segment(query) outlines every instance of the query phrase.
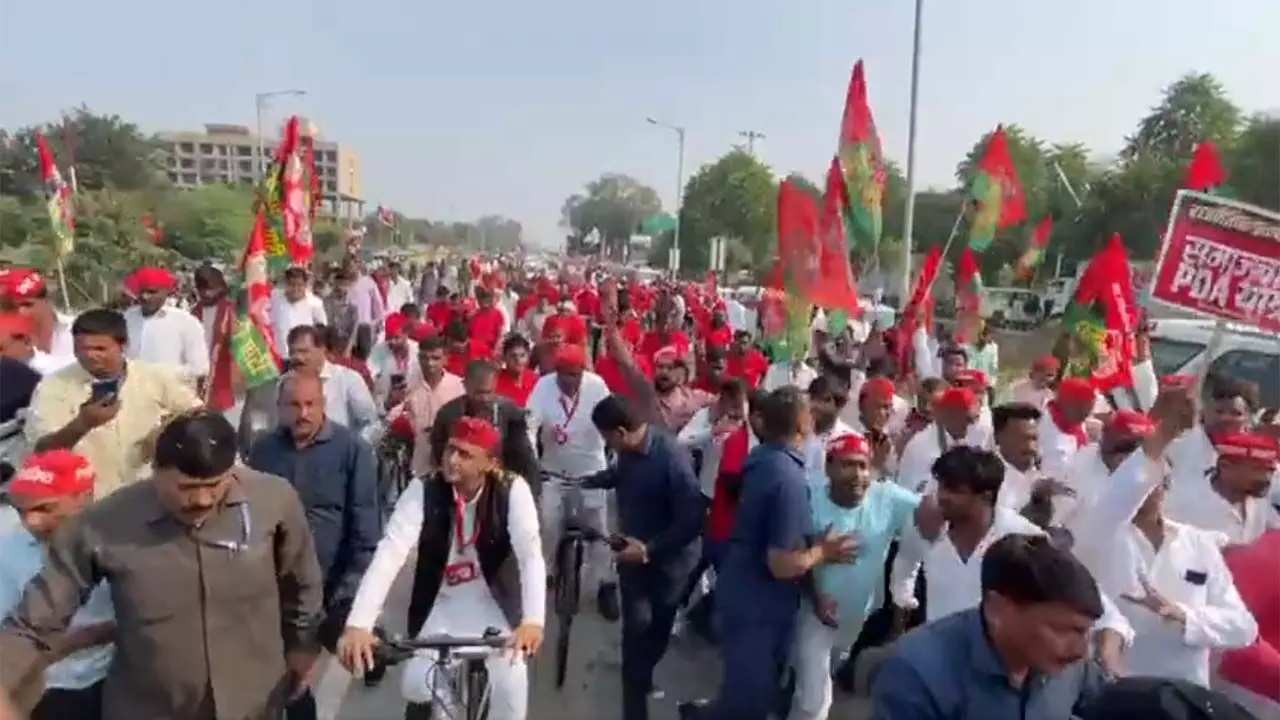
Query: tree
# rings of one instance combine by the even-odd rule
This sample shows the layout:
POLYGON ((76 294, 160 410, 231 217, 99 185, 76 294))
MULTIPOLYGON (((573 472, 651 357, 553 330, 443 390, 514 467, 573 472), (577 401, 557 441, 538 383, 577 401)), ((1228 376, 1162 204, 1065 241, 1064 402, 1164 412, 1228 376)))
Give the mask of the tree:
POLYGON ((163 169, 163 151, 155 138, 143 134, 135 124, 127 122, 115 115, 99 115, 82 106, 69 113, 59 122, 21 129, 2 141, 8 152, 0 152, 0 175, 7 175, 4 192, 24 197, 39 196, 43 191, 37 150, 36 133, 44 134, 67 181, 73 161, 78 189, 84 191, 100 190, 108 187, 120 190, 137 190, 168 184, 163 169))
POLYGON ((237 260, 253 227, 254 221, 253 206, 254 194, 252 188, 224 185, 208 185, 190 191, 170 194, 156 204, 153 217, 163 235, 162 245, 186 258, 216 260, 231 262, 237 260))
POLYGON ((750 255, 753 266, 759 268, 765 264, 772 250, 776 233, 776 204, 777 186, 772 171, 753 155, 741 150, 732 150, 714 162, 703 166, 690 179, 685 188, 680 218, 681 246, 681 267, 696 272, 705 271, 709 265, 710 240, 717 236, 739 239, 750 255))
POLYGON ((1184 76, 1165 89, 1162 101, 1150 114, 1141 120, 1136 133, 1127 139, 1121 158, 1129 161, 1142 154, 1150 154, 1161 160, 1181 163, 1190 157, 1196 145, 1207 138, 1222 144, 1228 144, 1234 140, 1241 123, 1241 111, 1226 97, 1224 87, 1209 73, 1192 73, 1184 76))
POLYGON ((522 227, 521 223, 513 219, 500 215, 486 215, 479 218, 475 223, 476 234, 479 239, 480 247, 488 252, 515 250, 523 246, 522 227))
POLYGON ((1224 150, 1224 161, 1228 166, 1230 174, 1227 183, 1235 197, 1241 200, 1273 209, 1280 209, 1280 117, 1258 115, 1251 118, 1233 143, 1224 150))
POLYGON ((584 192, 568 197, 561 208, 562 224, 569 232, 567 245, 570 254, 580 254, 583 249, 583 240, 595 229, 606 243, 615 244, 628 241, 644 219, 661 211, 662 205, 656 190, 625 174, 606 173, 585 185, 584 192))

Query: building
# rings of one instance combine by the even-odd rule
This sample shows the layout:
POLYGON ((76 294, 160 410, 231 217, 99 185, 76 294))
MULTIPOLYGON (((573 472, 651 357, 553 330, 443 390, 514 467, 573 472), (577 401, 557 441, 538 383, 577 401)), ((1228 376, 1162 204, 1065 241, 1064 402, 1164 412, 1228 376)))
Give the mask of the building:
MULTIPOLYGON (((258 138, 245 126, 222 124, 206 124, 203 131, 160 132, 158 136, 168 152, 167 167, 169 178, 178 187, 191 188, 210 183, 255 185, 261 171, 270 165, 279 138, 258 138)), ((314 148, 315 164, 321 187, 321 213, 336 218, 353 220, 364 216, 364 202, 361 197, 359 156, 352 150, 316 134, 314 148)), ((303 119, 302 128, 309 128, 309 123, 303 119)))

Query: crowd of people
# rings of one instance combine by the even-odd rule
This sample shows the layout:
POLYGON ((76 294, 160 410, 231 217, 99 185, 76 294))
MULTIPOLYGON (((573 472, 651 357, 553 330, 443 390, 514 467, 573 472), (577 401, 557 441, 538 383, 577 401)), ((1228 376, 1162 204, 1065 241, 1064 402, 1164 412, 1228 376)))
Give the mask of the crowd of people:
MULTIPOLYGON (((721 687, 704 698, 678 698, 681 720, 828 719, 836 686, 869 692, 875 719, 1280 718, 1280 511, 1275 499, 1280 427, 1260 416, 1256 388, 1232 378, 1156 377, 1141 340, 1133 409, 1119 408, 1084 378, 1061 377, 1059 358, 1044 356, 1019 377, 1001 373, 999 345, 985 329, 969 344, 922 325, 908 338, 868 322, 813 316, 809 346, 772 358, 752 312, 708 283, 637 280, 587 265, 535 270, 514 258, 368 267, 353 255, 336 268, 288 268, 277 281, 268 313, 282 371, 277 381, 236 389, 234 406, 215 412, 206 403, 217 314, 231 299, 228 280, 210 264, 185 277, 151 266, 131 274, 114 305, 64 316, 40 272, 0 269, 0 456, 10 462, 0 535, 0 720, 180 720, 316 718, 310 686, 322 648, 371 685, 382 680, 380 621, 391 586, 407 565, 413 584, 405 621, 411 636, 505 634, 508 647, 488 660, 492 720, 522 720, 530 715, 527 664, 541 648, 567 496, 581 497, 584 519, 612 541, 588 546, 583 579, 601 615, 621 626, 621 696, 599 716, 648 720, 655 674, 673 634, 686 625, 719 647, 721 687), (402 488, 387 487, 387 464, 401 462, 412 479, 402 488)), ((400 673, 406 720, 450 716, 455 698, 426 650, 400 673)))

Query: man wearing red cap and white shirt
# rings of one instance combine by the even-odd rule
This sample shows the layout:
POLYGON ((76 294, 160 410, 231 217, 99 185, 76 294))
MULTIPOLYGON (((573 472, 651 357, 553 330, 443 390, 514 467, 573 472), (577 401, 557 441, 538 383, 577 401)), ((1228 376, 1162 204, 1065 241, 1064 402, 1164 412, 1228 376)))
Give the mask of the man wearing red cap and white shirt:
POLYGON ((176 278, 167 270, 156 267, 142 267, 131 275, 138 290, 138 304, 128 309, 124 314, 128 328, 129 340, 127 347, 129 358, 142 360, 172 369, 183 379, 193 384, 209 374, 210 354, 201 321, 187 311, 165 305, 166 301, 176 288, 176 278))
POLYGON ((373 347, 368 360, 369 371, 374 381, 374 397, 380 404, 384 403, 392 386, 397 385, 406 386, 413 371, 414 362, 418 355, 418 343, 408 337, 408 319, 399 311, 388 314, 384 322, 384 337, 373 347))
MULTIPOLYGON (((7 488, 13 511, 6 507, 1 512, 17 512, 22 527, 0 537, 0 617, 6 617, 16 608, 29 581, 36 576, 46 561, 47 542, 64 522, 70 521, 93 501, 94 475, 87 458, 67 450, 54 450, 29 457, 7 488)), ((114 655, 112 641, 115 631, 114 615, 109 591, 105 584, 98 584, 76 612, 57 649, 59 660, 44 670, 44 694, 31 714, 32 720, 69 720, 100 717, 102 710, 102 684, 114 655)))
POLYGON ((1166 512, 1170 519, 1224 535, 1228 545, 1251 544, 1268 530, 1280 528, 1280 514, 1270 502, 1268 497, 1272 481, 1275 476, 1280 449, 1273 438, 1256 432, 1237 432, 1218 437, 1216 444, 1217 463, 1207 477, 1197 482, 1180 482, 1174 479, 1165 502, 1166 512))
MULTIPOLYGON (((1184 484, 1201 485, 1217 463, 1216 439, 1226 435, 1247 431, 1260 404, 1258 390, 1253 383, 1230 377, 1216 376, 1207 379, 1199 423, 1184 433, 1169 449, 1166 455, 1173 468, 1172 484, 1176 487, 1184 484)), ((1160 385, 1193 386, 1198 382, 1194 376, 1176 375, 1163 378, 1160 385)))
POLYGON ((1241 600, 1221 554, 1219 533, 1174 521, 1164 512, 1169 469, 1162 456, 1168 445, 1193 422, 1195 404, 1189 389, 1174 388, 1160 394, 1152 411, 1157 427, 1144 439, 1142 449, 1125 460, 1099 491, 1098 500, 1080 521, 1072 549, 1094 576, 1102 594, 1121 599, 1120 607, 1135 632, 1125 660, 1130 674, 1184 680, 1208 687, 1210 680, 1210 652, 1249 646, 1257 634, 1257 624, 1241 600))
POLYGON ((1097 396, 1091 380, 1083 378, 1064 378, 1060 382, 1054 398, 1047 403, 1039 424, 1039 443, 1041 455, 1041 470, 1051 478, 1063 480, 1075 454, 1089 443, 1084 423, 1092 415, 1097 396))
POLYGON ((1052 525, 1068 528, 1074 535, 1080 531, 1075 525, 1079 519, 1085 517, 1097 501, 1099 493, 1122 462, 1140 448, 1144 440, 1156 427, 1146 414, 1130 409, 1120 409, 1111 416, 1103 427, 1099 441, 1085 446, 1076 453, 1062 481, 1071 493, 1054 496, 1052 525))
POLYGON ((947 449, 961 445, 977 449, 989 448, 992 443, 989 426, 981 424, 981 402, 977 394, 970 388, 953 387, 946 390, 938 397, 934 409, 934 421, 911 438, 903 449, 899 466, 898 483, 909 490, 927 494, 933 486, 932 465, 947 449))
MULTIPOLYGON (((528 698, 527 659, 535 657, 542 642, 546 594, 546 568, 540 546, 538 512, 527 480, 503 469, 497 459, 501 440, 498 430, 481 418, 464 417, 454 424, 441 467, 429 477, 411 483, 400 497, 355 598, 337 654, 349 671, 364 672, 372 667, 377 638, 371 633, 388 593, 414 549, 418 549, 407 626, 416 638, 436 635, 481 636, 490 626, 511 634, 509 646, 514 657, 492 657, 487 662, 491 693, 491 720, 525 720, 528 698)), ((435 671, 435 654, 425 651, 405 665, 400 691, 408 702, 405 720, 433 718, 432 701, 443 703, 434 717, 457 717, 460 709, 446 680, 435 671)))
MULTIPOLYGON (((529 429, 534 438, 542 440, 540 463, 543 470, 563 477, 548 477, 543 481, 540 502, 544 552, 552 554, 557 546, 561 529, 562 497, 567 487, 580 483, 581 479, 598 473, 606 468, 605 441, 591 420, 592 410, 611 393, 602 378, 585 368, 585 348, 580 344, 562 343, 556 350, 555 371, 539 378, 528 400, 529 429)), ((593 572, 601 584, 599 592, 601 598, 611 598, 602 604, 606 612, 614 607, 616 583, 609 548, 599 543, 592 543, 587 550, 586 572, 593 572)), ((603 533, 609 532, 607 490, 581 490, 587 516, 582 520, 603 533)))
POLYGON ((75 317, 57 312, 50 298, 46 282, 40 274, 28 268, 14 268, 0 271, 0 306, 7 307, 27 316, 32 320, 33 338, 37 349, 52 356, 58 363, 69 364, 74 358, 74 342, 70 330, 75 317))

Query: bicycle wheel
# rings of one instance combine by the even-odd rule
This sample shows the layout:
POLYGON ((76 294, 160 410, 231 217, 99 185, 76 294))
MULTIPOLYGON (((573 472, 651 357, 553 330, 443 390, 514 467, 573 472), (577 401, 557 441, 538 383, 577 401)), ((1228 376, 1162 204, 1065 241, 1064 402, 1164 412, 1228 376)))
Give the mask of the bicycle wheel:
POLYGON ((556 648, 556 689, 563 687, 567 674, 567 665, 571 639, 572 620, 577 613, 580 599, 580 570, 582 550, 581 542, 575 538, 566 538, 561 541, 556 557, 555 594, 555 603, 558 622, 556 648))
POLYGON ((489 678, 485 661, 477 659, 468 659, 465 664, 463 670, 462 684, 465 686, 460 698, 461 706, 464 710, 465 720, 487 720, 489 714, 490 698, 490 691, 489 678))

